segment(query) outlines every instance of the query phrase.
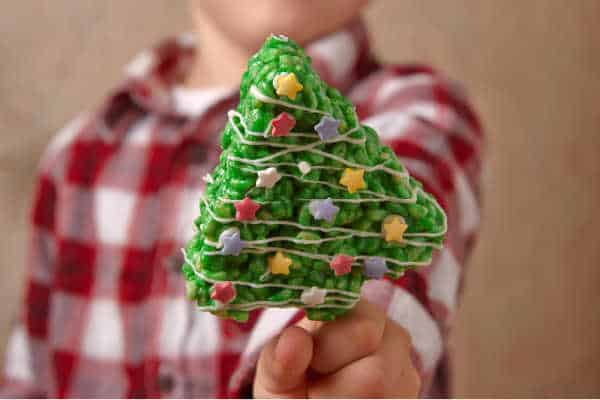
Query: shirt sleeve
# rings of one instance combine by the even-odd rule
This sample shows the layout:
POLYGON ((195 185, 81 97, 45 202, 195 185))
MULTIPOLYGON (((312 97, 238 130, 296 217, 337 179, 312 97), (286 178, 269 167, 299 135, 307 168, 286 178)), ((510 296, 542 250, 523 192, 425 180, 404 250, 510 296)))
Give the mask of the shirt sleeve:
POLYGON ((66 158, 67 149, 86 120, 87 114, 83 113, 73 120, 57 133, 46 150, 40 162, 29 217, 29 231, 25 271, 25 284, 22 299, 7 347, 2 381, 0 383, 0 397, 46 397, 52 394, 56 381, 52 371, 56 361, 51 354, 51 309, 53 290, 57 277, 57 246, 60 238, 57 232, 57 223, 59 212, 58 202, 63 180, 62 173, 66 158))
POLYGON ((56 187, 51 177, 42 172, 37 181, 35 196, 30 216, 30 228, 27 273, 23 301, 7 346, 4 377, 0 390, 2 397, 44 397, 48 395, 44 383, 48 381, 45 375, 49 370, 47 349, 51 283, 55 259, 54 214, 55 216, 56 187))
POLYGON ((405 273, 399 280, 369 283, 366 293, 372 293, 375 300, 387 309, 389 318, 402 326, 411 334, 415 363, 420 371, 425 390, 429 387, 436 372, 445 359, 447 339, 457 304, 466 261, 479 225, 479 192, 481 165, 482 133, 480 124, 460 86, 426 67, 412 66, 386 68, 376 73, 353 90, 351 97, 364 124, 373 127, 384 142, 392 148, 412 175, 424 184, 424 188, 434 195, 448 215, 448 231, 443 250, 436 252, 432 264, 427 267, 405 273))

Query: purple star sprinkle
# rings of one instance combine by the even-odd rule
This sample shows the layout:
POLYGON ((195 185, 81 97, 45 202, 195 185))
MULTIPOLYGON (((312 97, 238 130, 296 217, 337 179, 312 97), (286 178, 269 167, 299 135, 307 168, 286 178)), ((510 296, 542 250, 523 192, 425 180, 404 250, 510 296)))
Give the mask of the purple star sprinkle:
POLYGON ((338 128, 341 122, 336 119, 329 116, 323 116, 320 121, 315 127, 315 131, 318 133, 321 140, 324 141, 328 140, 338 135, 339 135, 338 128))
POLYGON ((331 198, 328 198, 324 200, 314 200, 310 201, 309 206, 309 210, 312 216, 317 220, 325 220, 329 222, 334 222, 335 216, 339 210, 339 207, 335 206, 331 198))
POLYGON ((231 255, 238 256, 246 244, 245 241, 241 240, 239 230, 236 228, 230 228, 222 232, 219 238, 219 241, 223 246, 219 254, 226 255, 231 255))
POLYGON ((385 260, 381 257, 373 256, 365 259, 364 265, 365 271, 365 275, 370 278, 377 279, 381 279, 388 270, 385 260))

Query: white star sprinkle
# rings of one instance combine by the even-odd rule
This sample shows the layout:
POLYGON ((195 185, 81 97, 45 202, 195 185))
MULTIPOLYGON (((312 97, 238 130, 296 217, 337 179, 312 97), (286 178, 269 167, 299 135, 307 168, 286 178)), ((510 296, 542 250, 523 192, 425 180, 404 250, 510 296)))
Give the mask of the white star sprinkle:
POLYGON ((312 306, 324 303, 327 292, 326 290, 315 287, 311 287, 310 289, 306 289, 302 292, 301 297, 302 302, 307 305, 312 306))
POLYGON ((302 162, 299 162, 298 167, 299 171, 304 175, 310 172, 311 170, 311 166, 308 162, 304 161, 300 161, 302 162))
POLYGON ((271 188, 280 180, 281 176, 278 172, 276 168, 271 167, 264 170, 258 172, 258 178, 256 182, 256 187, 260 187, 271 188))
POLYGON ((211 174, 209 173, 206 174, 202 177, 204 178, 202 178, 205 183, 213 183, 213 179, 211 174))

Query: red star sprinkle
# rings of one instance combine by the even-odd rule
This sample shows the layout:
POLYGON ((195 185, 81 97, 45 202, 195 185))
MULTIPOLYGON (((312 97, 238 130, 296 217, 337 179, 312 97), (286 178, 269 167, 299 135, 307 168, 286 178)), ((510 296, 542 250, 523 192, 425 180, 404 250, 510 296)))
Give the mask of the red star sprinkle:
POLYGON ((296 123, 296 121, 293 116, 292 116, 286 112, 281 112, 277 117, 272 120, 272 126, 271 135, 275 137, 276 136, 287 136, 296 123))
POLYGON ((236 296, 236 291, 234 285, 229 281, 224 282, 214 283, 211 293, 211 299, 218 301, 224 304, 231 302, 236 296))
POLYGON ((245 197, 244 199, 234 204, 236 211, 236 220, 241 221, 247 221, 255 219, 255 215, 258 210, 261 206, 253 202, 249 197, 245 197))
POLYGON ((341 255, 336 255, 330 263, 330 267, 334 270, 336 276, 341 276, 351 272, 352 266, 354 259, 353 257, 348 255, 340 254, 341 255))

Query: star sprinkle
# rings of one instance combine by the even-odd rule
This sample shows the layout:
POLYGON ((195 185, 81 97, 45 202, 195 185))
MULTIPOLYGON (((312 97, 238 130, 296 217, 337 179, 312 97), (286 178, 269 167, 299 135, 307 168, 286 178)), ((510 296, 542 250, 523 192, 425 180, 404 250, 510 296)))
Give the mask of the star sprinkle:
POLYGON ((302 292, 301 296, 301 300, 305 305, 313 306, 324 303, 327 292, 326 290, 315 287, 311 287, 310 289, 306 289, 302 292))
POLYGON ((268 258, 268 265, 269 269, 272 274, 278 274, 289 275, 289 268, 292 264, 292 260, 284 255, 281 251, 277 251, 275 255, 268 258))
POLYGON ((335 276, 341 276, 351 272, 353 260, 355 259, 351 256, 343 254, 339 254, 334 257, 330 264, 331 269, 334 270, 335 276))
POLYGON ((219 282, 214 284, 212 288, 210 298, 220 303, 225 304, 230 303, 236 296, 236 291, 233 285, 229 280, 224 282, 219 282))
POLYGON ((379 279, 383 277, 385 273, 389 271, 383 258, 375 256, 367 258, 364 263, 365 273, 367 277, 375 279, 379 279))
POLYGON ((236 217, 235 217, 237 221, 247 221, 255 219, 255 215, 258 210, 261 207, 253 201, 249 197, 245 197, 244 199, 233 204, 236 210, 236 217))
POLYGON ((338 128, 340 124, 340 121, 336 119, 329 116, 323 116, 320 121, 315 127, 315 131, 318 133, 321 140, 324 141, 328 140, 339 135, 338 128))
POLYGON ((294 73, 284 73, 276 77, 273 81, 277 96, 287 96, 290 100, 295 100, 297 93, 303 89, 303 85, 299 83, 294 73))
POLYGON ((400 243, 403 241, 403 235, 406 230, 408 226, 405 222, 404 218, 398 215, 388 215, 384 220, 382 226, 382 232, 386 241, 388 242, 393 241, 400 243))
POLYGON ((280 175, 275 167, 270 167, 266 169, 258 172, 258 178, 256 182, 256 187, 260 187, 271 188, 281 179, 281 175, 280 175))
POLYGON ((206 183, 212 184, 214 181, 212 175, 209 173, 208 173, 204 175, 202 179, 206 183))
POLYGON ((282 112, 272 120, 272 126, 271 135, 275 137, 280 136, 287 136, 293 127, 295 126, 296 122, 295 118, 287 112, 282 112))
POLYGON ((275 39, 281 41, 286 42, 290 39, 285 35, 281 34, 272 34, 271 36, 275 39))
POLYGON ((236 228, 230 228, 225 230, 220 234, 219 239, 219 243, 223 246, 219 253, 222 255, 231 255, 238 256, 246 244, 245 241, 241 240, 239 230, 236 228))
POLYGON ((366 186, 364 179, 364 169, 358 169, 346 168, 343 173, 340 179, 339 183, 346 187, 349 193, 353 193, 360 189, 364 189, 366 186))
POLYGON ((298 163, 298 168, 300 172, 304 175, 310 172, 311 170, 311 166, 308 162, 304 161, 302 161, 298 163))
POLYGON ((311 200, 309 204, 309 211, 313 217, 317 220, 325 220, 328 222, 334 222, 335 217, 339 210, 339 207, 335 206, 331 198, 328 198, 324 200, 311 200))

